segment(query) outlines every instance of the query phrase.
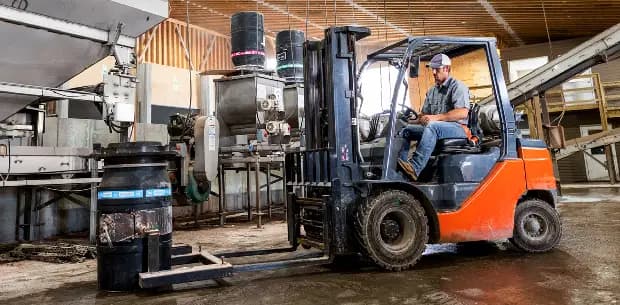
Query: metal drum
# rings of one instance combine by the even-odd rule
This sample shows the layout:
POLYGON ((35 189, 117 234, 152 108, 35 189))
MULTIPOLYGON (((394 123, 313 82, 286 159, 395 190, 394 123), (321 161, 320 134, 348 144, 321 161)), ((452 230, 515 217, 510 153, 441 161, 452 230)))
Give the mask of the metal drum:
POLYGON ((277 70, 278 76, 286 80, 287 83, 299 83, 303 82, 303 44, 305 40, 304 32, 297 30, 286 30, 278 33, 276 37, 276 46, 277 70))
POLYGON ((234 66, 241 68, 258 68, 263 69, 265 62, 265 52, 263 15, 257 12, 240 12, 231 16, 231 56, 234 66))
POLYGON ((171 184, 166 170, 167 160, 174 156, 174 152, 168 151, 166 147, 157 142, 132 142, 111 144, 99 153, 99 157, 104 160, 104 174, 97 193, 98 197, 97 272, 98 285, 100 289, 111 291, 127 291, 138 288, 138 273, 152 271, 153 265, 157 265, 154 269, 162 270, 171 269, 172 219, 171 194, 171 184))

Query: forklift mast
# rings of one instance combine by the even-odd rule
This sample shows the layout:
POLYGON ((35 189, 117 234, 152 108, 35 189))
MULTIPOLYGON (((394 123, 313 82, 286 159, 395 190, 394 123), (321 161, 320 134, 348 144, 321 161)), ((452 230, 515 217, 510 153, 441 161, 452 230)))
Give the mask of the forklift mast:
POLYGON ((300 238, 299 226, 304 225, 305 234, 301 244, 321 248, 332 254, 345 254, 350 252, 352 233, 350 220, 351 208, 358 198, 354 183, 362 179, 360 169, 360 158, 358 139, 356 103, 357 94, 356 75, 356 42, 361 39, 370 35, 370 30, 366 28, 346 26, 326 28, 324 41, 307 41, 304 48, 305 114, 305 148, 299 152, 287 154, 287 182, 288 186, 303 185, 304 193, 289 199, 289 239, 294 246, 300 238))

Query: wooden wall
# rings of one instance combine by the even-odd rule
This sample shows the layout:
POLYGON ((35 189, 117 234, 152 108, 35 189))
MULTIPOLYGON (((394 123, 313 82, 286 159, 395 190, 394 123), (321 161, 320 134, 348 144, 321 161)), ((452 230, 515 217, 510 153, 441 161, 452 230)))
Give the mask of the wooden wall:
MULTIPOLYGON (((491 84, 489 69, 484 50, 480 50, 458 57, 452 58, 452 76, 457 79, 465 83, 470 89, 470 96, 487 96, 491 93, 491 89, 484 89, 480 90, 473 88, 479 86, 487 86, 491 84)), ((427 92, 430 87, 434 85, 434 81, 431 70, 426 67, 426 62, 420 64, 419 77, 415 80, 410 80, 410 84, 409 91, 411 99, 411 103, 415 109, 421 109, 423 103, 427 92)))
MULTIPOLYGON (((136 52, 138 59, 138 63, 151 63, 179 68, 188 69, 190 66, 186 53, 186 27, 185 23, 174 19, 168 19, 138 38, 136 52)), ((191 56, 192 70, 200 72, 207 70, 215 70, 232 69, 232 64, 230 57, 230 40, 227 36, 192 25, 189 26, 189 46, 191 49, 191 56)))

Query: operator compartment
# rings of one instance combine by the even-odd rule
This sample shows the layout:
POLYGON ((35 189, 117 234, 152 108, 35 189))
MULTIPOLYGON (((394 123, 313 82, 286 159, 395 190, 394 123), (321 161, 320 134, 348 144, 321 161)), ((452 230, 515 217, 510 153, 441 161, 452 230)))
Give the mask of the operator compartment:
POLYGON ((420 39, 423 43, 411 44, 412 37, 370 54, 360 69, 357 79, 358 89, 357 103, 359 132, 362 176, 370 180, 408 181, 421 190, 439 211, 453 211, 458 209, 488 175, 501 157, 503 139, 495 105, 480 106, 476 103, 489 96, 494 96, 488 59, 483 48, 469 45, 466 39, 450 44, 436 44, 432 38, 420 39), (417 148, 417 140, 407 141, 403 138, 404 128, 412 123, 409 119, 417 117, 426 101, 428 89, 438 85, 427 63, 437 54, 447 54, 452 60, 450 77, 460 81, 468 87, 469 107, 466 123, 461 123, 468 138, 446 138, 438 139, 428 161, 415 181, 410 180, 396 165, 404 146, 410 145, 408 158, 412 158, 417 148))

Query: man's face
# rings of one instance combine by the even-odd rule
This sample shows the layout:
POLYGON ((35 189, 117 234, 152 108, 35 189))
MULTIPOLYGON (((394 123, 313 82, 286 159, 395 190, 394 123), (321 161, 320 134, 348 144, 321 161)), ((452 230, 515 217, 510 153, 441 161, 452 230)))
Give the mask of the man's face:
POLYGON ((432 71, 435 82, 438 85, 442 84, 449 76, 450 67, 448 66, 443 66, 445 67, 437 68, 433 68, 432 71))

